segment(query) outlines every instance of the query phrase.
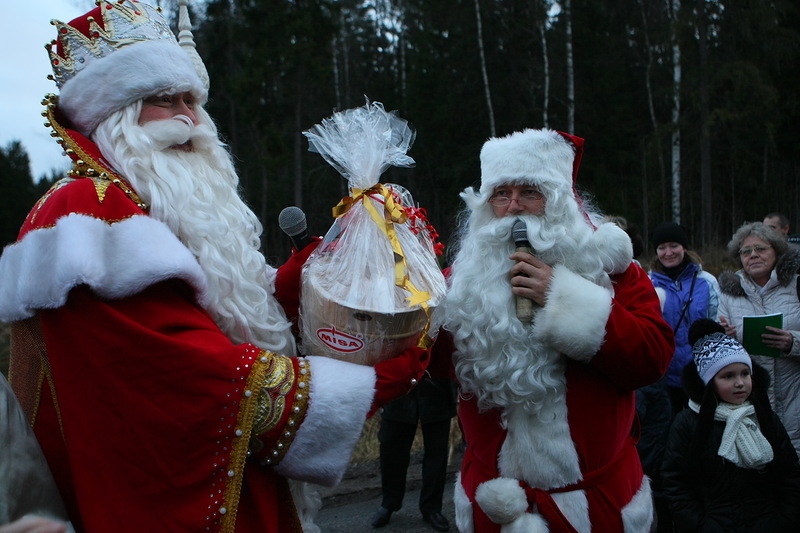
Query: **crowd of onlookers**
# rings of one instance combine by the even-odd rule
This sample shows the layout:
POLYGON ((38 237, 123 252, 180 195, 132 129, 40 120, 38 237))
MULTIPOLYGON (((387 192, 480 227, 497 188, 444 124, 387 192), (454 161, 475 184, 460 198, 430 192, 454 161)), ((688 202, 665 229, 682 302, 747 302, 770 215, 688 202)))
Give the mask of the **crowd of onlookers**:
MULTIPOLYGON (((790 533, 800 521, 800 343, 799 250, 789 242, 787 220, 776 213, 737 229, 726 249, 741 268, 715 277, 704 271, 684 227, 670 222, 657 226, 650 239, 656 258, 646 270, 633 262, 632 243, 641 254, 642 240, 612 223, 595 224, 601 216, 574 189, 585 145, 581 137, 548 129, 526 129, 485 141, 480 153, 481 185, 461 191, 465 206, 447 285, 435 262, 432 232, 401 246, 395 226, 412 220, 412 208, 376 180, 387 167, 413 164, 406 152, 415 136, 408 124, 376 103, 335 115, 306 133, 309 144, 349 180, 351 195, 333 209, 342 223, 360 208, 390 261, 339 284, 370 293, 367 278, 385 277, 389 284, 375 292, 389 299, 399 295, 426 315, 407 347, 379 325, 383 360, 367 365, 320 355, 296 336, 306 260, 332 242, 293 233, 296 251, 280 268, 272 269, 259 249, 262 223, 241 198, 235 164, 205 108, 210 80, 192 41, 187 1, 179 2, 180 43, 158 7, 122 0, 101 2, 68 24, 53 20, 58 35, 47 48, 59 94, 45 97, 47 123, 75 168, 37 203, 23 223, 18 240, 0 254, 0 319, 12 325, 11 390, 0 376, 0 533, 187 531, 319 531, 313 520, 322 502, 309 484, 333 485, 341 479, 366 419, 383 407, 381 431, 383 498, 371 527, 383 527, 402 503, 408 454, 418 424, 422 424, 425 450, 419 511, 435 531, 451 529, 441 510, 447 457, 443 449, 456 408, 466 447, 453 497, 458 530, 483 533, 702 531, 790 533), (442 297, 433 298, 411 266, 415 255, 428 256, 442 297), (441 306, 441 326, 428 311, 441 306), (772 324, 753 333, 753 321, 772 324)), ((369 332, 344 332, 333 318, 315 334, 342 335, 345 354, 363 348, 369 332)), ((364 301, 342 313, 367 323, 376 309, 364 301)), ((343 251, 354 234, 337 231, 336 244, 343 251)), ((353 264, 364 255, 350 250, 353 264)))
MULTIPOLYGON (((637 411, 640 423, 638 449, 644 471, 652 482, 655 514, 652 532, 697 531, 790 531, 800 505, 800 346, 800 288, 798 281, 800 250, 794 243, 800 239, 789 234, 788 218, 779 213, 769 213, 762 222, 747 222, 736 230, 727 246, 727 253, 741 268, 714 276, 703 269, 701 257, 691 249, 688 231, 676 222, 660 223, 648 237, 655 256, 646 269, 659 297, 663 317, 675 333, 675 351, 668 370, 660 380, 636 391, 637 411), (745 317, 781 315, 781 327, 767 327, 760 339, 764 354, 750 346, 745 350, 745 317)), ((445 532, 449 526, 440 513, 443 479, 420 502, 422 510, 430 499, 434 528, 445 532)), ((608 217, 631 235, 635 258, 643 253, 643 238, 620 217, 608 217)), ((29 530, 31 517, 27 521, 0 527, 0 533, 29 530)), ((373 519, 373 527, 385 526, 391 513, 382 507, 373 519)), ((40 519, 43 531, 64 531, 64 524, 40 519)), ((2 462, 30 472, 36 471, 19 461, 2 462)), ((454 412, 450 408, 442 418, 446 429, 454 412)), ((404 482, 406 463, 397 466, 398 475, 404 482)), ((396 445, 395 438, 382 438, 382 446, 396 445)), ((401 481, 396 498, 401 503, 405 483, 401 481)), ((413 439, 416 420, 403 440, 413 439)), ((442 429, 442 439, 446 440, 449 431, 442 429)))
MULTIPOLYGON (((656 515, 653 531, 791 531, 788 519, 800 504, 800 469, 796 455, 800 452, 800 295, 798 280, 800 251, 795 244, 800 238, 789 234, 789 220, 781 213, 769 213, 762 222, 745 223, 733 233, 726 252, 741 269, 721 272, 717 278, 703 270, 701 258, 691 249, 687 230, 672 221, 657 226, 649 237, 655 256, 647 270, 659 297, 663 316, 675 332, 675 352, 667 373, 658 382, 637 390, 637 410, 642 427, 638 447, 643 465, 653 485, 656 515), (768 326, 755 336, 761 345, 748 343, 745 351, 745 317, 759 317, 780 314, 780 327, 768 326), (736 454, 735 461, 723 453, 724 447, 758 455, 758 459, 746 461, 736 454), (715 365, 703 364, 716 355, 721 361, 715 365)), ((640 235, 629 230, 635 248, 642 249, 640 235)))

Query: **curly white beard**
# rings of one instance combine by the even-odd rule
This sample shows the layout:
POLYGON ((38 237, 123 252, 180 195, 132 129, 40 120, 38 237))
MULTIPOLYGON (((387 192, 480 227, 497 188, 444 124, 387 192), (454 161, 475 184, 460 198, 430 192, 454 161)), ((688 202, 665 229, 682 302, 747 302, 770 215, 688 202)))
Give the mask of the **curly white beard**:
POLYGON ((201 108, 197 109, 198 127, 174 119, 138 126, 141 102, 137 102, 113 114, 96 128, 93 139, 109 162, 129 183, 150 207, 150 215, 166 224, 196 257, 208 280, 207 309, 219 327, 235 343, 249 342, 279 354, 295 355, 295 347, 289 323, 280 305, 271 293, 275 279, 275 269, 268 265, 259 250, 262 227, 254 213, 247 207, 238 194, 238 179, 230 155, 218 138, 216 129, 207 113, 201 108), (190 137, 193 151, 183 151, 169 147, 184 143, 190 137))
POLYGON ((529 240, 537 256, 550 265, 565 264, 574 272, 600 285, 609 286, 610 281, 592 239, 593 230, 571 193, 554 189, 548 184, 537 184, 548 195, 547 214, 542 217, 530 215, 496 218, 485 198, 469 189, 461 195, 472 210, 464 221, 460 247, 452 267, 451 285, 445 307, 445 327, 452 332, 457 352, 454 357, 456 374, 463 392, 475 395, 481 409, 518 406, 545 421, 553 416, 555 391, 562 391, 565 383, 563 356, 534 337, 532 325, 525 325, 516 318, 514 296, 511 291, 509 272, 514 263, 507 258, 516 250, 511 235, 512 224, 519 218, 526 222, 529 240))

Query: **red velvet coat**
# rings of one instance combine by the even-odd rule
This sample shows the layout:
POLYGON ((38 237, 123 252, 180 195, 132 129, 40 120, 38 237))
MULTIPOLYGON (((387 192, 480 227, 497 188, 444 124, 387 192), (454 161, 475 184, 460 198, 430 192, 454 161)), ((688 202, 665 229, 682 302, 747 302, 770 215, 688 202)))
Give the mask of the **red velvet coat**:
POLYGON ((135 194, 106 167, 95 146, 73 132, 68 132, 75 151, 94 171, 94 176, 60 181, 31 211, 16 243, 5 248, 0 262, 0 320, 13 322, 11 381, 33 425, 78 531, 105 532, 249 531, 272 532, 300 531, 300 524, 286 478, 333 484, 341 479, 374 395, 374 369, 321 358, 300 359, 266 352, 251 344, 234 345, 202 308, 206 279, 196 260, 164 224, 149 217, 135 194))
POLYGON ((511 531, 566 533, 588 530, 605 533, 646 530, 652 513, 649 491, 635 447, 635 389, 658 379, 666 369, 673 351, 671 328, 661 319, 658 300, 646 274, 634 263, 625 272, 613 276, 613 297, 604 296, 605 290, 557 266, 546 305, 535 319, 541 344, 564 354, 565 387, 553 386, 552 401, 565 401, 564 417, 544 422, 499 408, 481 412, 474 397, 461 395, 459 405, 459 418, 467 446, 456 490, 457 523, 463 532, 472 527, 476 533, 511 531), (501 514, 511 507, 518 509, 501 520, 509 525, 503 527, 488 517, 486 510, 501 514), (600 348, 592 354, 575 346, 595 344, 600 348), (550 479, 539 484, 525 483, 524 479, 550 479), (502 415, 508 415, 508 428, 502 424, 502 415))

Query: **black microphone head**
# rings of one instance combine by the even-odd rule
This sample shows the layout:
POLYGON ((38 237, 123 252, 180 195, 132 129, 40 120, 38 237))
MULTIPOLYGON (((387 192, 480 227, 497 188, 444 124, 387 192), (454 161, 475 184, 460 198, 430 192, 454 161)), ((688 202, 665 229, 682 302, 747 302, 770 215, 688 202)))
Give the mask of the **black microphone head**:
POLYGON ((515 243, 519 246, 529 246, 528 242, 527 229, 526 223, 522 219, 517 219, 514 223, 512 227, 512 238, 515 243))
POLYGON ((290 206, 283 209, 280 213, 278 219, 279 226, 289 237, 300 235, 306 232, 307 228, 307 221, 305 213, 299 208, 294 206, 290 206))

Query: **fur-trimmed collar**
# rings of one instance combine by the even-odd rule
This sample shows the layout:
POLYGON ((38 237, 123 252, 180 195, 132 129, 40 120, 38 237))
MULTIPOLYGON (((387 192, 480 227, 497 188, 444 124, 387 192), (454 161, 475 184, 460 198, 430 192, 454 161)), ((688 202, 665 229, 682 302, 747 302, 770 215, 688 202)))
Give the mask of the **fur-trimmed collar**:
MULTIPOLYGON (((785 287, 793 280, 800 270, 800 250, 791 248, 781 256, 777 262, 775 268, 779 284, 785 287)), ((723 293, 736 297, 740 297, 745 296, 745 291, 736 272, 730 271, 724 271, 718 278, 720 289, 723 293)))

